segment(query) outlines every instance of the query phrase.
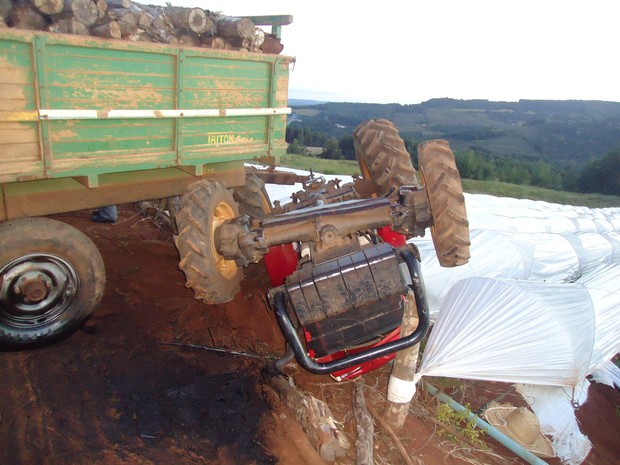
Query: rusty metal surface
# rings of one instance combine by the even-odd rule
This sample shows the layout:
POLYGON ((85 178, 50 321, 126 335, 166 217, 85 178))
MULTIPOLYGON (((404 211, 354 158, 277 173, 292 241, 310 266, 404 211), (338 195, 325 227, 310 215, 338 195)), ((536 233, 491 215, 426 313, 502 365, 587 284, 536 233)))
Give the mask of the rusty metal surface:
POLYGON ((176 196, 184 193, 188 185, 200 179, 215 179, 230 187, 240 186, 246 181, 243 165, 205 174, 200 178, 174 168, 141 172, 104 175, 100 177, 99 187, 90 189, 74 179, 68 178, 7 184, 3 185, 0 195, 0 221, 87 209, 110 205, 176 196))

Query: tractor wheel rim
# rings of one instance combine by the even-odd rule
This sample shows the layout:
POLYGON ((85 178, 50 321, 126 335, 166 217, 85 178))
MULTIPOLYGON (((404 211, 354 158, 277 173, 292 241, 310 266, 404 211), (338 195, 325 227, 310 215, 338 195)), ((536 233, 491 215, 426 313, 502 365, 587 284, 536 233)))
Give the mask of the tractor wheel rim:
POLYGON ((3 266, 0 270, 0 322, 12 327, 21 328, 34 328, 46 325, 61 318, 66 309, 70 307, 79 290, 79 279, 75 268, 68 262, 62 258, 51 254, 30 254, 11 261, 3 266))
MULTIPOLYGON (((220 274, 227 279, 233 279, 236 275, 238 271, 238 267, 234 260, 228 260, 218 252, 215 246, 216 241, 212 240, 213 248, 213 254, 215 258, 216 266, 220 274)), ((213 217, 212 234, 212 238, 215 239, 215 235, 223 223, 236 217, 235 213, 231 206, 224 202, 220 202, 215 208, 213 217)))

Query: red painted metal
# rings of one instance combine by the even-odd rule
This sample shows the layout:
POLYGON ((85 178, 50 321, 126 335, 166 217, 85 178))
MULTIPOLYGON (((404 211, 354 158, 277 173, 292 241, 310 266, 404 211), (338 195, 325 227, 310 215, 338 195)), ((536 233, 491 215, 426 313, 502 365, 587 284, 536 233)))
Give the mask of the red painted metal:
POLYGON ((406 237, 401 234, 393 232, 390 226, 387 226, 377 229, 378 234, 385 242, 390 244, 395 247, 400 247, 406 245, 406 237))
MULTIPOLYGON (((395 357, 395 352, 345 369, 334 372, 330 375, 338 381, 342 381, 356 378, 364 374, 379 368, 389 362, 395 357)), ((337 352, 321 358, 316 361, 321 362, 326 362, 339 359, 349 354, 355 353, 370 347, 376 347, 398 339, 400 335, 400 326, 380 340, 370 345, 358 347, 337 352)))
POLYGON ((269 252, 265 255, 264 260, 269 276, 273 286, 279 286, 284 284, 286 277, 296 270, 298 262, 298 255, 291 243, 269 247, 269 252))

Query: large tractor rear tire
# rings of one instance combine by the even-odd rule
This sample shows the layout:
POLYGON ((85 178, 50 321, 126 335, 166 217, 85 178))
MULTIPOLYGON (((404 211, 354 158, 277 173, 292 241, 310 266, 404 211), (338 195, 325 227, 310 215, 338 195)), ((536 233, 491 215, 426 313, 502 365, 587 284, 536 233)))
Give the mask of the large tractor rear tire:
POLYGON ((26 218, 3 223, 0 227, 0 347, 4 349, 24 349, 50 344, 68 336, 78 329, 89 319, 100 302, 105 288, 105 268, 103 260, 95 244, 79 230, 65 223, 45 218, 26 218))
POLYGON ((400 136, 397 128, 389 120, 381 119, 371 119, 359 125, 353 132, 354 145, 356 154, 363 178, 372 181, 377 196, 392 197, 398 196, 400 187, 407 185, 420 185, 409 154, 406 149, 403 140, 400 136))
POLYGON ((424 187, 428 197, 433 223, 431 231, 435 249, 440 265, 444 267, 453 267, 466 264, 470 256, 470 248, 469 227, 461 181, 452 150, 446 140, 431 140, 421 143, 418 147, 418 153, 419 169, 424 187))
POLYGON ((231 301, 239 290, 242 277, 242 271, 233 260, 227 260, 216 249, 216 236, 222 223, 239 215, 238 207, 231 192, 218 182, 211 180, 203 180, 190 184, 188 192, 181 197, 181 209, 176 216, 178 234, 174 240, 180 255, 179 266, 186 276, 186 287, 194 289, 195 297, 209 304, 219 304, 231 301))
POLYGON ((259 177, 254 174, 249 174, 246 178, 246 182, 244 186, 233 189, 233 196, 239 207, 240 214, 246 214, 253 218, 262 219, 270 214, 272 210, 271 202, 264 183, 259 177))

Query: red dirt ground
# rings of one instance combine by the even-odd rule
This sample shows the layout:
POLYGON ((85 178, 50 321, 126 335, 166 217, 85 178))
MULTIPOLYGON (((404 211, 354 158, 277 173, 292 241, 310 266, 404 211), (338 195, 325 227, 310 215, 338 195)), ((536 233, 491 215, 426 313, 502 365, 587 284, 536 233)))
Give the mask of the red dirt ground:
MULTIPOLYGON (((178 256, 169 232, 160 228, 127 205, 120 208, 119 221, 114 225, 90 223, 88 211, 55 216, 83 230, 99 247, 107 268, 107 290, 99 309, 84 329, 65 340, 44 349, 0 354, 0 377, 3 395, 0 399, 0 465, 108 465, 195 464, 218 465, 274 464, 293 465, 309 463, 309 456, 299 444, 300 431, 282 408, 274 409, 260 396, 257 387, 264 382, 266 370, 283 351, 283 340, 263 297, 270 284, 262 263, 247 268, 241 291, 230 304, 207 306, 193 299, 193 293, 184 287, 184 277, 177 267, 178 256), (164 344, 169 342, 210 346, 262 355, 262 359, 214 353, 164 344)), ((430 465, 493 464, 517 464, 525 462, 488 439, 489 451, 456 444, 443 436, 436 420, 436 400, 421 391, 412 404, 412 412, 399 438, 414 462, 430 465)), ((620 462, 620 418, 617 412, 620 401, 618 390, 594 384, 588 401, 577 413, 584 434, 595 444, 585 464, 604 465, 620 462)), ((354 444, 354 421, 350 415, 352 382, 338 384, 328 377, 311 375, 298 370, 293 376, 297 385, 328 403, 354 444)), ((475 410, 510 387, 504 384, 461 381, 431 380, 451 396, 475 410)), ((376 426, 375 464, 406 464, 391 438, 376 426)), ((381 412, 389 366, 365 376, 367 400, 381 412)), ((349 455, 335 462, 342 465, 355 463, 353 447, 349 455)), ((519 403, 520 399, 513 394, 503 400, 519 403)), ((548 463, 560 464, 556 458, 548 463)))

